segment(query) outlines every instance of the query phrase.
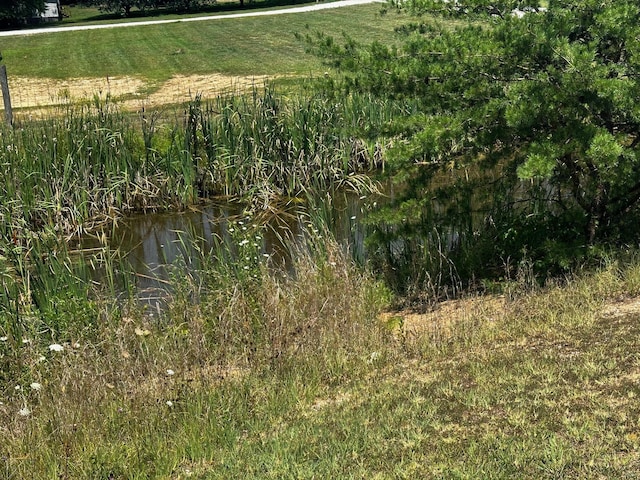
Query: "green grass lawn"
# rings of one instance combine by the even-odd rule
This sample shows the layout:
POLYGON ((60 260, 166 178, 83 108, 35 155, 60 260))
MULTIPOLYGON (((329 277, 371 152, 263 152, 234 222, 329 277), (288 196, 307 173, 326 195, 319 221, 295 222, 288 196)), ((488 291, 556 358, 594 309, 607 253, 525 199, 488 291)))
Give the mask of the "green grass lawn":
POLYGON ((215 72, 233 75, 260 75, 305 74, 322 69, 320 60, 306 53, 304 44, 295 38, 294 33, 311 33, 319 31, 338 37, 345 31, 355 39, 363 42, 392 40, 394 27, 406 21, 406 16, 393 13, 380 16, 380 5, 367 5, 311 13, 187 23, 88 31, 55 33, 2 39, 2 53, 10 75, 57 78, 120 76, 134 76, 152 80, 164 80, 176 74, 203 74, 215 72))

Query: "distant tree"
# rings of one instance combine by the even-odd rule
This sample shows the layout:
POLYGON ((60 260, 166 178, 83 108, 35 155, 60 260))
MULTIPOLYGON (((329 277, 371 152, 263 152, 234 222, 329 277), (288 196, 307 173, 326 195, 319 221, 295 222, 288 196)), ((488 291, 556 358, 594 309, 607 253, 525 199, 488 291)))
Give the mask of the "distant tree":
POLYGON ((11 25, 22 24, 32 17, 45 9, 45 0, 3 0, 0 4, 0 25, 8 26, 11 25))

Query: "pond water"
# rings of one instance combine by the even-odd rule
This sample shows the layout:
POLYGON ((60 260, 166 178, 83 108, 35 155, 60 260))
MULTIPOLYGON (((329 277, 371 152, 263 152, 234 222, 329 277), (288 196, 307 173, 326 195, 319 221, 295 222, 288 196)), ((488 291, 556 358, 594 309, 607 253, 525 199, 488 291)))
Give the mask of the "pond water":
MULTIPOLYGON (((184 212, 139 214, 133 215, 120 220, 108 231, 102 232, 98 235, 79 239, 76 247, 84 251, 106 246, 112 251, 118 251, 130 269, 134 280, 136 296, 145 302, 152 304, 162 301, 166 296, 171 265, 177 265, 195 271, 199 270, 201 258, 222 242, 230 245, 241 237, 245 230, 261 255, 269 258, 269 264, 287 269, 290 263, 289 250, 285 243, 301 243, 304 230, 310 226, 307 208, 300 202, 293 202, 271 211, 261 211, 251 216, 243 204, 226 202, 212 202, 184 212)), ((372 199, 344 193, 330 198, 315 209, 314 215, 322 215, 337 241, 351 252, 356 259, 363 260, 365 253, 363 216, 372 199)), ((96 269, 94 281, 100 283, 104 280, 105 270, 96 269)))

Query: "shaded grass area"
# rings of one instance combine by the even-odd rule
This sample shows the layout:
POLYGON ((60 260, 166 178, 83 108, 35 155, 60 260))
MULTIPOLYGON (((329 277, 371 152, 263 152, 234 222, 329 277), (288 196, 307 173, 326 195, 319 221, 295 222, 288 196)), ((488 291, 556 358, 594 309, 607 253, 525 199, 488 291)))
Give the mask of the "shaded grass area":
POLYGON ((341 36, 343 32, 360 41, 393 41, 393 28, 406 21, 406 16, 397 14, 379 15, 380 5, 365 5, 304 14, 208 21, 186 24, 178 24, 37 35, 29 37, 7 38, 2 39, 2 53, 10 75, 55 78, 119 76, 134 76, 154 80, 165 80, 176 74, 186 75, 216 72, 232 75, 254 75, 305 74, 321 71, 320 61, 311 54, 306 54, 303 42, 295 38, 294 34, 321 31, 328 35, 341 36))
MULTIPOLYGON (((410 335, 405 330, 390 331, 376 319, 387 300, 382 286, 358 270, 326 238, 313 256, 298 256, 295 279, 286 279, 260 268, 244 275, 211 262, 204 285, 182 276, 169 311, 156 320, 142 309, 105 310, 95 318, 101 332, 95 337, 64 342, 64 352, 52 352, 36 341, 16 347, 24 366, 20 374, 4 382, 0 411, 3 441, 0 451, 8 478, 218 478, 634 478, 640 463, 639 389, 639 313, 622 300, 639 293, 640 271, 637 261, 610 264, 598 272, 541 291, 494 300, 504 304, 491 318, 466 310, 447 320, 453 324, 446 336, 410 335), (608 304, 618 308, 602 310, 608 304)), ((0 348, 7 355, 6 341, 0 348)))

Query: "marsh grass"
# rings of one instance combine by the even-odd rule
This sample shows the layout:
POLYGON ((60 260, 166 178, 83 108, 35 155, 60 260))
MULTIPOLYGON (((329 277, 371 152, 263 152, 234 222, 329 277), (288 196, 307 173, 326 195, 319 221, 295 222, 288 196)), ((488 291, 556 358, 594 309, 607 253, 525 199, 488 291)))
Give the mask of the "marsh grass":
POLYGON ((265 207, 279 198, 306 195, 345 188, 364 192, 374 190, 376 185, 364 174, 382 164, 384 146, 359 136, 357 128, 361 120, 363 104, 371 111, 365 113, 380 124, 386 122, 398 107, 390 103, 353 97, 340 103, 321 95, 285 97, 268 88, 254 91, 252 95, 224 95, 211 102, 204 102, 197 98, 174 116, 142 111, 137 117, 125 113, 108 97, 89 105, 66 105, 60 115, 21 121, 14 130, 3 126, 0 132, 0 197, 3 201, 2 218, 8 236, 25 228, 36 231, 50 224, 62 235, 80 234, 128 212, 184 208, 208 197, 221 195, 245 198, 265 207))
MULTIPOLYGON (((378 188, 367 173, 378 167, 381 147, 354 136, 365 99, 346 99, 340 105, 323 96, 283 98, 268 88, 246 96, 224 96, 209 104, 196 99, 172 117, 145 111, 136 116, 122 112, 108 96, 89 104, 65 105, 60 115, 20 121, 15 128, 0 127, 0 300, 0 336, 11 336, 14 354, 21 338, 46 331, 52 341, 62 336, 87 336, 83 329, 98 331, 91 318, 98 307, 94 300, 106 297, 93 282, 92 271, 102 271, 107 296, 134 295, 132 278, 119 252, 110 251, 105 242, 96 252, 70 253, 68 241, 89 233, 105 239, 104 231, 126 213, 182 209, 217 195, 244 200, 248 210, 261 214, 278 211, 284 202, 296 205, 294 217, 307 205, 312 208, 346 190, 364 194, 378 188)), ((387 121, 395 106, 382 103, 368 106, 379 113, 379 122, 387 121)), ((235 260, 222 255, 220 265, 240 265, 235 260)), ((243 335, 230 335, 243 344, 243 335)), ((235 324, 229 319, 222 330, 235 324)), ((246 295, 240 289, 233 294, 246 295)))

